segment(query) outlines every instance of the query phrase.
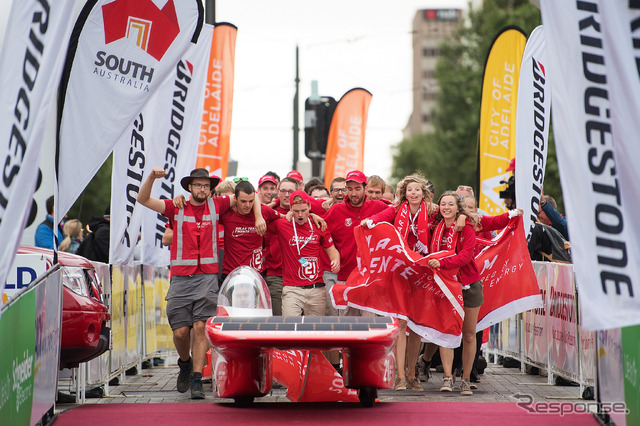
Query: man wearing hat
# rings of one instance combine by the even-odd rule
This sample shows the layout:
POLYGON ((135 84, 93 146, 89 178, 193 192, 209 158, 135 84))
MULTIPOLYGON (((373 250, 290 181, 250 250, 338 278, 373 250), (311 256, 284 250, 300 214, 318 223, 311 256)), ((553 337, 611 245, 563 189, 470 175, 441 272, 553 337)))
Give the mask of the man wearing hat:
POLYGON ((180 369, 177 381, 178 392, 186 392, 190 387, 192 399, 203 399, 202 372, 209 346, 205 334, 205 321, 216 314, 218 284, 217 275, 217 219, 235 204, 235 197, 218 197, 214 199, 208 196, 221 179, 217 177, 210 177, 206 169, 202 168, 195 169, 180 181, 182 187, 192 195, 181 210, 175 207, 172 200, 162 200, 151 197, 151 190, 155 180, 167 174, 163 168, 154 168, 140 189, 137 199, 138 203, 167 217, 174 232, 171 245, 171 276, 170 287, 166 296, 168 320, 173 332, 173 340, 179 355, 178 365, 180 369), (190 355, 190 330, 194 330, 193 360, 190 355))
POLYGON ((268 204, 272 202, 273 195, 276 193, 278 184, 276 180, 273 176, 269 175, 264 175, 259 179, 257 192, 261 204, 268 204))
POLYGON ((302 190, 304 190, 305 185, 304 180, 302 175, 299 171, 295 170, 293 170, 288 173, 286 177, 292 178, 292 179, 296 180, 298 185, 297 189, 302 190))
POLYGON ((320 316, 324 315, 325 309, 326 295, 320 262, 321 248, 325 251, 329 257, 332 271, 336 273, 340 270, 340 257, 329 234, 322 231, 309 219, 311 198, 304 191, 296 190, 289 197, 290 210, 294 219, 290 222, 282 219, 275 222, 283 263, 282 315, 287 316, 294 316, 309 315, 320 316))
MULTIPOLYGON (((341 259, 341 268, 337 275, 338 283, 344 283, 353 269, 357 267, 356 254, 356 246, 354 230, 363 220, 387 208, 387 204, 378 200, 368 200, 365 193, 367 179, 363 172, 356 170, 347 173, 345 179, 347 194, 342 203, 336 204, 329 209, 324 217, 341 259)), ((360 315, 360 311, 351 307, 347 309, 346 315, 360 315)))

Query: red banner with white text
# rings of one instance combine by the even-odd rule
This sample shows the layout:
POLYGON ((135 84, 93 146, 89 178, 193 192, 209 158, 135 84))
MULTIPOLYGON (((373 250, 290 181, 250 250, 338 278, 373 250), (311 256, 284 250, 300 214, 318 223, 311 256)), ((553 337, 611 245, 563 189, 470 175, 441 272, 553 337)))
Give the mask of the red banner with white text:
POLYGON ((349 306, 383 315, 405 319, 412 330, 430 341, 446 347, 456 347, 460 344, 463 316, 461 287, 454 276, 457 271, 438 271, 435 275, 433 269, 426 264, 430 258, 440 258, 450 254, 446 252, 440 252, 424 257, 408 249, 404 241, 398 232, 391 224, 382 222, 369 229, 359 226, 354 230, 357 246, 358 268, 352 272, 345 284, 334 284, 331 295, 335 306, 339 309, 349 306))
POLYGON ((232 112, 236 39, 237 35, 237 27, 227 23, 219 23, 215 25, 212 39, 205 97, 196 167, 207 169, 210 173, 225 179, 228 172, 228 163, 230 147, 230 136, 232 112))
MULTIPOLYGON (((460 283, 456 279, 457 270, 434 270, 426 265, 430 258, 441 258, 451 253, 440 252, 424 257, 408 249, 403 239, 391 224, 382 222, 371 229, 357 227, 354 232, 357 245, 358 269, 353 271, 345 284, 335 284, 330 294, 337 309, 349 306, 383 315, 405 319, 412 330, 431 342, 447 347, 456 347, 460 344, 463 317, 462 290, 460 283)), ((483 285, 484 302, 480 309, 477 330, 482 330, 488 326, 525 311, 543 307, 536 279, 529 256, 524 235, 522 217, 512 219, 504 230, 476 258, 483 285)))

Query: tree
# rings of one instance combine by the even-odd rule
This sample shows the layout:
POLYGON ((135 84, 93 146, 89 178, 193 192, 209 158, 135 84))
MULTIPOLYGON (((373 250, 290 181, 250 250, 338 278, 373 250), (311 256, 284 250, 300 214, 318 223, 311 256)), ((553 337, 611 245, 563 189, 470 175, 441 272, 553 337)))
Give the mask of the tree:
POLYGON ((110 206, 111 192, 112 156, 109 156, 71 208, 68 213, 68 218, 77 218, 82 222, 83 226, 87 224, 92 216, 102 217, 106 207, 110 206))
MULTIPOLYGON (((435 184, 437 194, 449 189, 455 189, 460 183, 476 187, 476 166, 482 81, 485 63, 492 40, 503 27, 516 24, 528 34, 541 23, 540 11, 527 0, 493 0, 483 2, 481 9, 470 9, 467 23, 461 26, 451 39, 443 43, 440 48, 441 54, 436 70, 439 88, 435 109, 432 113, 434 131, 403 140, 394 147, 392 171, 392 180, 399 180, 415 171, 420 171, 435 184)), ((561 192, 558 177, 555 149, 550 136, 548 160, 545 183, 545 192, 561 203, 561 192)))

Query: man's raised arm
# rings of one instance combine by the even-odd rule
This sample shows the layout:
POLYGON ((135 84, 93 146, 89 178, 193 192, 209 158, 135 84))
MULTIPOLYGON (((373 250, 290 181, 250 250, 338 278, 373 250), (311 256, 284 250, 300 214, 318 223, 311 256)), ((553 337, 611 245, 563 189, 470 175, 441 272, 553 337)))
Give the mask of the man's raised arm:
POLYGON ((137 199, 137 202, 144 206, 161 214, 164 214, 165 210, 165 204, 162 200, 150 197, 153 184, 156 179, 164 177, 166 173, 164 169, 160 167, 157 167, 152 170, 147 179, 140 188, 137 199))

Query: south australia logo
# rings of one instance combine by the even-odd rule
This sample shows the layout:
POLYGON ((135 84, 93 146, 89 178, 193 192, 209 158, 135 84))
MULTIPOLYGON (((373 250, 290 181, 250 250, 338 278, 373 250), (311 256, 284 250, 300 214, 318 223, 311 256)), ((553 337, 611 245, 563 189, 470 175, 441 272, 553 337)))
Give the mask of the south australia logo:
POLYGON ((160 61, 180 32, 174 1, 170 0, 160 9, 152 0, 117 0, 102 6, 105 37, 105 45, 124 38, 131 40, 141 49, 156 59, 160 61))

